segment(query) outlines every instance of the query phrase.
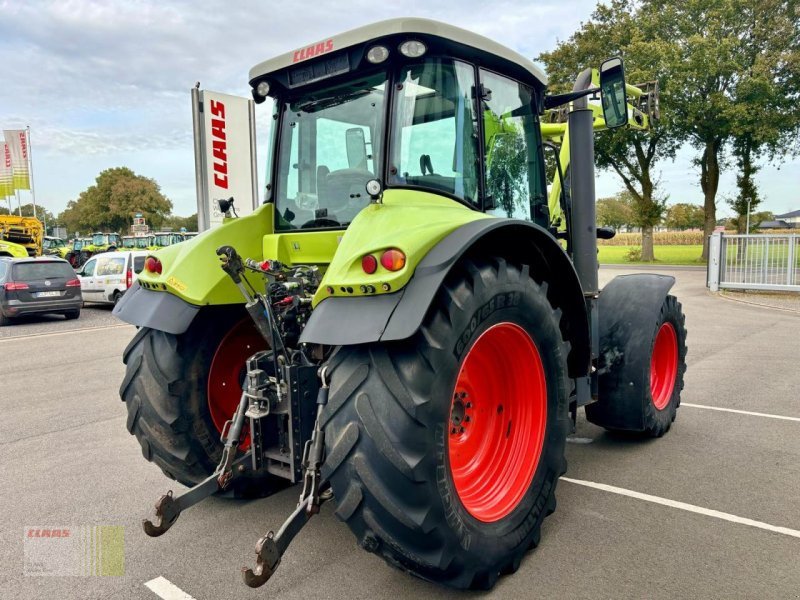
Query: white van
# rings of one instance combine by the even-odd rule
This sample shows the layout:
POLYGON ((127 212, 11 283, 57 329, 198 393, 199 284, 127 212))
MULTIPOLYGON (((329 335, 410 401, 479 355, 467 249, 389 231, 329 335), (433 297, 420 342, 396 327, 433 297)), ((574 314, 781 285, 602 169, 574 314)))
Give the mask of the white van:
POLYGON ((77 271, 81 284, 81 289, 84 302, 92 302, 116 304, 128 288, 130 288, 144 267, 145 258, 150 253, 146 251, 119 251, 99 254, 92 257, 77 271))

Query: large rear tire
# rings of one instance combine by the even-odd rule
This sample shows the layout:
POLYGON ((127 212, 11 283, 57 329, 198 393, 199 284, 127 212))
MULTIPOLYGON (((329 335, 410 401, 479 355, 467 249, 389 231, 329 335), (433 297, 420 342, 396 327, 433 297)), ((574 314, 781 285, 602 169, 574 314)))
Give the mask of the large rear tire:
POLYGON ((601 353, 616 354, 615 359, 601 369, 599 380, 599 390, 600 402, 586 406, 586 415, 588 420, 611 431, 628 431, 647 437, 661 437, 669 430, 676 417, 686 370, 687 335, 682 307, 675 296, 667 294, 654 321, 642 325, 637 335, 611 341, 601 338, 601 353), (613 352, 606 352, 605 347, 614 348, 613 352))
MULTIPOLYGON (((145 458, 159 466, 166 475, 187 486, 194 486, 212 473, 220 460, 222 449, 220 433, 226 419, 231 419, 239 400, 246 357, 267 347, 242 310, 207 309, 200 312, 185 333, 177 335, 142 327, 125 350, 122 361, 126 364, 126 374, 120 389, 120 395, 128 410, 127 430, 138 439, 145 458)), ((284 487, 285 481, 269 474, 247 472, 230 484, 238 496, 264 496, 284 487)))
POLYGON ((542 520, 555 509, 555 486, 565 469, 564 448, 568 425, 567 347, 559 328, 560 312, 547 301, 547 285, 533 281, 526 265, 516 266, 498 258, 490 261, 466 261, 453 271, 438 294, 419 332, 411 340, 339 348, 330 361, 331 390, 324 417, 327 452, 324 474, 329 477, 337 504, 336 516, 347 522, 362 547, 383 557, 387 562, 422 578, 458 588, 491 588, 500 574, 516 571, 525 552, 539 543, 542 520))

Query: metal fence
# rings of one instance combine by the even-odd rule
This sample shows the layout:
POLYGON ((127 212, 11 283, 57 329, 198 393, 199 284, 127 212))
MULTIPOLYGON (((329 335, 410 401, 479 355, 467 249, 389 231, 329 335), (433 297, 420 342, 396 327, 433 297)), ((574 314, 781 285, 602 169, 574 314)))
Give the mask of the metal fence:
POLYGON ((716 233, 710 237, 708 272, 708 286, 713 292, 721 288, 790 291, 800 291, 800 234, 777 235, 769 234, 745 235, 728 235, 716 233))

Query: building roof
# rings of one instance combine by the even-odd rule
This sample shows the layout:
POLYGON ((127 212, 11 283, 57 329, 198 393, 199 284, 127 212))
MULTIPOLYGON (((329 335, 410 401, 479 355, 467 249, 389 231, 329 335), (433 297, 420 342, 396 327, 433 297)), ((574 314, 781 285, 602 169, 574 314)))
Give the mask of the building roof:
POLYGON ((775 215, 776 220, 777 219, 783 219, 796 217, 800 217, 800 210, 796 210, 791 212, 779 215, 775 215))
POLYGON ((772 221, 763 221, 758 225, 758 229, 781 229, 790 228, 790 225, 785 222, 780 220, 774 220, 772 221))
POLYGON ((298 49, 260 63, 253 67, 249 73, 249 81, 331 51, 339 50, 367 42, 374 39, 397 34, 417 34, 434 36, 446 39, 496 55, 511 62, 518 64, 533 75, 543 85, 547 85, 547 75, 529 59, 510 49, 492 40, 474 33, 448 24, 427 19, 415 18, 396 18, 375 23, 348 31, 319 42, 312 43, 298 49))

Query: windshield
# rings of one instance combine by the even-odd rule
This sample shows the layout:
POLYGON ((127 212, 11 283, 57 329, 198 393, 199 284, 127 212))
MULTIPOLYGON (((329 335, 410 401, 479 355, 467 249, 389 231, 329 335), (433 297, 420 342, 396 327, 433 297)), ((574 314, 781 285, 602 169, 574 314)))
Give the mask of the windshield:
POLYGON ((135 239, 136 247, 139 248, 147 248, 148 246, 149 239, 146 237, 139 237, 135 239))
POLYGON ((136 244, 136 240, 133 238, 123 238, 123 247, 128 248, 134 248, 136 244))
POLYGON ((356 81, 314 92, 285 103, 282 109, 281 139, 278 156, 277 215, 277 229, 345 227, 371 201, 365 190, 366 183, 375 177, 380 165, 383 135, 382 127, 386 86, 386 73, 378 73, 356 81))
POLYGON ((96 246, 101 246, 105 244, 107 239, 106 235, 100 234, 94 234, 92 237, 92 244, 96 246))
POLYGON ((82 248, 83 244, 82 240, 74 240, 73 245, 73 250, 79 250, 82 248))
POLYGON ((171 234, 167 233, 168 234, 159 234, 155 235, 155 245, 160 246, 169 246, 171 243, 171 238, 172 238, 171 234))

